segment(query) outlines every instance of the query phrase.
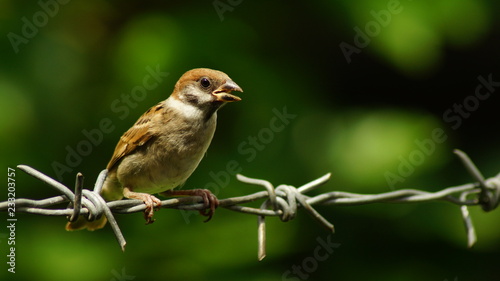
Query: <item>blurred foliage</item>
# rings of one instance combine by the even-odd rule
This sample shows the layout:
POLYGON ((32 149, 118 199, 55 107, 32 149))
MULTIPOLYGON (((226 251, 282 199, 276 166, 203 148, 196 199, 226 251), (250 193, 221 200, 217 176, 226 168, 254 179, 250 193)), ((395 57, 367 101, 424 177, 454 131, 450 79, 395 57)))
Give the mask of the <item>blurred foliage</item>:
MULTIPOLYGON (((256 191, 255 187, 245 185, 228 176, 227 162, 234 160, 242 174, 298 186, 328 172, 334 173, 331 182, 316 192, 335 190, 375 193, 404 188, 434 190, 471 181, 451 152, 454 147, 468 152, 487 178, 499 173, 499 160, 498 90, 468 114, 457 129, 443 114, 475 93, 479 76, 499 81, 500 23, 495 15, 499 5, 492 0, 346 1, 108 1, 100 0, 80 1, 44 0, 28 2, 0 0, 0 31, 3 39, 0 48, 0 142, 3 168, 26 163, 56 178, 55 161, 68 167, 61 180, 71 187, 77 171, 84 173, 89 188, 100 170, 104 168, 119 137, 147 108, 166 98, 182 73, 197 66, 224 70, 245 90, 242 102, 228 105, 220 111, 217 132, 207 156, 185 186, 190 187, 210 187, 217 183, 219 198, 242 195, 256 191), (435 128, 442 129, 446 137, 404 180, 391 188, 385 176, 387 171, 397 174, 402 161, 420 149, 417 143, 431 138, 435 128), (68 151, 81 149, 83 142, 90 141, 85 131, 103 135, 73 166, 68 163, 68 151), (164 72, 153 89, 138 93, 150 71, 164 72), (279 111, 295 115, 279 130, 273 130, 270 123, 279 111), (346 59, 341 42, 358 49, 346 59), (105 119, 111 122, 110 132, 103 132, 100 123, 105 119), (128 111, 117 111, 116 106, 126 106, 128 111), (366 46, 356 45, 356 38, 366 46), (260 144, 251 144, 254 137, 260 144)), ((311 268, 315 248, 329 235, 306 215, 300 213, 297 219, 286 224, 275 218, 268 219, 268 257, 260 264, 256 258, 256 217, 220 210, 210 223, 204 224, 199 216, 166 209, 157 213, 157 222, 145 227, 140 214, 117 217, 128 243, 126 253, 121 253, 109 228, 96 232, 64 232, 64 218, 17 214, 16 235, 16 275, 6 272, 7 234, 4 226, 0 234, 1 280, 118 280, 125 273, 129 280, 297 280, 298 275, 285 275, 296 266, 311 268)), ((478 208, 470 208, 480 240, 475 248, 468 251, 458 207, 443 203, 409 205, 379 205, 342 208, 323 207, 319 210, 335 223, 337 232, 331 239, 341 246, 301 278, 311 280, 488 280, 497 279, 496 258, 500 250, 499 210, 486 214, 478 208)), ((18 171, 16 197, 40 198, 56 195, 54 191, 18 171)), ((7 191, 0 193, 0 200, 5 200, 7 191)))

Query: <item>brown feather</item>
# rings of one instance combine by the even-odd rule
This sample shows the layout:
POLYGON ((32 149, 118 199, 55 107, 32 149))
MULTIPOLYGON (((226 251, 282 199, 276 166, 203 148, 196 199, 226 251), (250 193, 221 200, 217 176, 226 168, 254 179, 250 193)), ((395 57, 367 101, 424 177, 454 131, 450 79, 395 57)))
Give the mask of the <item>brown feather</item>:
POLYGON ((120 139, 116 147, 112 157, 110 161, 107 166, 108 171, 111 171, 122 158, 134 152, 138 147, 142 146, 156 134, 152 130, 152 118, 155 114, 151 114, 163 108, 165 103, 161 102, 160 103, 146 111, 129 130, 124 133, 120 139))

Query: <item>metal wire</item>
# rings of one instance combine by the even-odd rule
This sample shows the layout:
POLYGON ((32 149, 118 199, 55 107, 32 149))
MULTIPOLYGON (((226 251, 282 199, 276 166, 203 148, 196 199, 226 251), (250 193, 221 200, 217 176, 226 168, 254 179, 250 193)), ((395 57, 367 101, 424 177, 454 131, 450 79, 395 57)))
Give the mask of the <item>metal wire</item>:
MULTIPOLYGON (((334 225, 313 208, 314 205, 331 205, 348 206, 378 203, 412 203, 434 201, 445 201, 459 205, 466 230, 469 248, 473 246, 477 240, 474 227, 468 210, 468 206, 480 205, 484 211, 490 211, 498 207, 500 194, 500 174, 489 179, 485 179, 470 158, 463 151, 455 150, 455 152, 471 175, 475 182, 458 186, 446 188, 436 192, 429 192, 413 189, 406 189, 377 194, 361 194, 338 191, 334 191, 313 196, 308 196, 304 194, 326 183, 330 178, 332 174, 327 174, 298 188, 288 185, 280 185, 275 188, 269 181, 237 175, 239 181, 265 188, 266 190, 243 196, 223 199, 219 199, 219 206, 230 210, 253 215, 258 215, 258 257, 260 261, 266 256, 265 245, 265 216, 277 216, 283 221, 288 221, 294 218, 300 208, 306 210, 312 217, 329 231, 334 232, 334 225), (250 202, 265 199, 259 209, 241 205, 250 202)), ((19 169, 54 188, 63 195, 38 200, 21 198, 15 200, 16 212, 50 216, 67 216, 69 221, 73 221, 79 216, 83 216, 90 220, 95 220, 105 214, 123 251, 125 248, 126 242, 112 213, 128 214, 144 211, 146 207, 142 201, 129 199, 105 202, 100 193, 108 170, 101 171, 93 190, 82 189, 83 185, 83 176, 78 172, 74 193, 67 187, 35 169, 25 165, 18 165, 19 169), (69 202, 69 207, 59 209, 47 208, 69 202)), ((170 208, 186 210, 202 210, 207 207, 203 205, 203 198, 196 196, 163 200, 160 208, 170 208)), ((8 211, 8 201, 0 202, 0 211, 8 211)))

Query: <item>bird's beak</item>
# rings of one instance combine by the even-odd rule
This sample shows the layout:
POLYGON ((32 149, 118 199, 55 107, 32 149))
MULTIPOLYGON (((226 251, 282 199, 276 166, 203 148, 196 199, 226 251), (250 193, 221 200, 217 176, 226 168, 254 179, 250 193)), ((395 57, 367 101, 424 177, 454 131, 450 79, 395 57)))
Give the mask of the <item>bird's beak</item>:
POLYGON ((229 102, 239 101, 242 99, 241 98, 230 93, 233 91, 236 91, 243 92, 243 91, 236 83, 231 80, 228 80, 228 81, 212 92, 212 95, 216 97, 216 101, 229 102))

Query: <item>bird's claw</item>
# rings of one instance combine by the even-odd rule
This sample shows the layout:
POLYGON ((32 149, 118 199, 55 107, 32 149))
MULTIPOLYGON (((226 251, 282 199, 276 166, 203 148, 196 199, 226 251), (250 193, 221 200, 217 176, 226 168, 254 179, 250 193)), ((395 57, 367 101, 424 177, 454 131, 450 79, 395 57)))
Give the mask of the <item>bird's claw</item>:
POLYGON ((146 225, 152 223, 156 220, 154 218, 153 220, 154 211, 159 209, 161 205, 161 201, 153 195, 146 196, 148 197, 143 198, 143 201, 146 206, 146 208, 144 212, 144 217, 146 221, 146 225))
POLYGON ((203 222, 207 222, 210 221, 212 217, 215 212, 215 209, 219 206, 219 202, 217 198, 212 192, 207 189, 198 189, 196 195, 200 196, 203 198, 204 204, 206 207, 206 209, 198 211, 202 216, 206 216, 208 218, 203 222))
POLYGON ((203 222, 208 222, 212 217, 215 212, 215 209, 219 206, 219 202, 217 198, 210 190, 206 189, 195 189, 191 190, 171 190, 161 193, 162 195, 169 196, 200 196, 203 200, 204 206, 205 208, 203 210, 199 210, 199 213, 203 216, 209 217, 203 222))

